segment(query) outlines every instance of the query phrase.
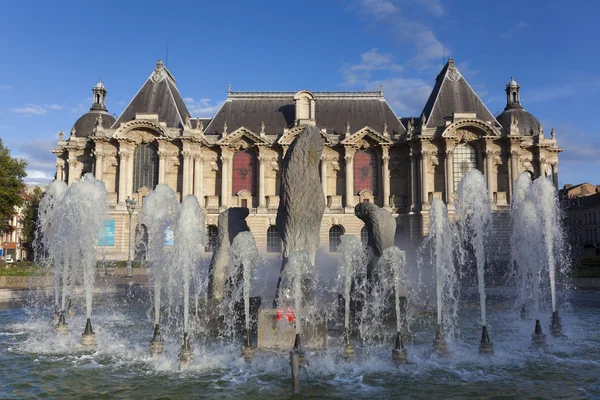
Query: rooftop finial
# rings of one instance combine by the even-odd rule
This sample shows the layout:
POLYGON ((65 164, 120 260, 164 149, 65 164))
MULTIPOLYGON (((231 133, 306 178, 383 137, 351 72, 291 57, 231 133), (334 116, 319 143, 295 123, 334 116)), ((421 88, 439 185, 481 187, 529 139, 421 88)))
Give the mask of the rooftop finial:
POLYGON ((160 58, 157 62, 156 67, 156 69, 159 69, 164 67, 164 65, 161 59, 160 58))
POLYGON ((380 84, 380 93, 382 97, 384 95, 383 84, 380 84))
POLYGON ((60 130, 58 134, 59 140, 63 140, 64 136, 64 134, 62 130, 60 130))
POLYGON ((228 84, 228 96, 230 94, 231 90, 231 84, 228 84))

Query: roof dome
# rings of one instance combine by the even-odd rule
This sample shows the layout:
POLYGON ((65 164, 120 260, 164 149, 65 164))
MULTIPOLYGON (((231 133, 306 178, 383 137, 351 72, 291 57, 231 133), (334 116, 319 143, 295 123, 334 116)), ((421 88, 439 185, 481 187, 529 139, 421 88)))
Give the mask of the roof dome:
POLYGON ((102 90, 103 88, 105 91, 105 86, 103 84, 101 80, 100 79, 96 85, 95 85, 93 89, 98 89, 102 90))
POLYGON ((517 82, 514 79, 514 77, 511 77, 511 80, 508 85, 510 87, 517 87, 519 86, 517 82))
POLYGON ((101 123, 102 127, 107 129, 111 127, 115 122, 115 118, 107 112, 103 112, 95 110, 92 110, 87 113, 81 116, 75 123, 73 127, 75 131, 73 136, 80 137, 87 137, 92 135, 93 131, 96 126, 96 122, 101 115, 102 119, 101 123))
POLYGON ((519 131, 519 135, 533 135, 538 133, 540 125, 539 121, 530 113, 522 108, 518 108, 508 108, 504 110, 501 114, 496 117, 496 120, 505 128, 510 126, 513 115, 518 123, 519 131))

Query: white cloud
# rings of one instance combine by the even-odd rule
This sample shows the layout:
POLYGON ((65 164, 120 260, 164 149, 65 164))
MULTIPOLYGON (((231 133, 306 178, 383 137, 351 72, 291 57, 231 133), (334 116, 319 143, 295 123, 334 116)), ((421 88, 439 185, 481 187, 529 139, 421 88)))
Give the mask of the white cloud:
POLYGON ((509 30, 500 34, 500 38, 504 39, 512 37, 514 34, 523 29, 527 27, 528 27, 528 23, 521 21, 512 26, 509 30))
POLYGON ((344 77, 344 81, 340 86, 356 88, 363 90, 378 90, 383 85, 385 97, 398 115, 403 116, 419 115, 432 89, 431 85, 419 78, 408 78, 398 75, 405 70, 402 66, 395 63, 390 55, 379 53, 375 48, 361 55, 359 64, 347 64, 342 67, 341 71, 344 77), (371 77, 374 71, 378 71, 380 76, 376 78, 371 77))
POLYGON ((28 164, 26 170, 28 175, 24 181, 29 184, 40 183, 48 183, 47 181, 53 179, 55 171, 55 156, 51 151, 56 145, 56 139, 35 139, 22 142, 14 146, 14 156, 27 160, 28 164))
POLYGON ((12 86, 4 84, 0 84, 0 90, 8 90, 12 89, 12 86))
POLYGON ((197 100, 197 101, 190 97, 186 97, 183 99, 189 111, 193 118, 212 118, 220 108, 225 101, 220 101, 214 102, 209 99, 204 98, 197 100))
MULTIPOLYGON (((382 28, 390 29, 398 40, 412 44, 417 53, 406 63, 406 66, 417 67, 422 67, 431 60, 437 60, 443 55, 444 47, 430 28, 420 21, 418 16, 410 15, 414 5, 423 6, 428 10, 430 15, 424 15, 424 17, 443 15, 444 10, 439 0, 414 0, 410 2, 405 1, 401 3, 383 0, 361 0, 358 4, 358 11, 360 15, 369 19, 369 24, 381 32, 382 28)), ((431 18, 423 18, 429 22, 431 18)))
POLYGON ((46 108, 50 110, 61 110, 65 108, 64 106, 56 104, 52 104, 48 105, 45 105, 46 108))
POLYGON ((41 116, 46 114, 48 110, 42 106, 33 104, 30 104, 20 108, 11 108, 12 113, 20 114, 26 116, 41 116))
POLYGON ((362 54, 360 63, 352 65, 346 64, 342 69, 347 84, 353 85, 365 80, 370 79, 373 72, 376 71, 392 71, 397 72, 402 71, 403 67, 401 65, 394 63, 392 54, 385 54, 379 53, 377 49, 375 48, 362 54))
POLYGON ((27 176, 24 180, 26 184, 34 184, 43 185, 47 184, 54 179, 54 172, 50 173, 46 171, 34 170, 27 168, 27 176))

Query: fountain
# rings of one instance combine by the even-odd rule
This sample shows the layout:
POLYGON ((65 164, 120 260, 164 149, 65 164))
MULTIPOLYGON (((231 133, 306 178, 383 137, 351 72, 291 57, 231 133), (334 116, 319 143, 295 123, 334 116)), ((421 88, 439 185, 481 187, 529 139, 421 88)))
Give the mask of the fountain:
MULTIPOLYGON (((370 253, 355 236, 349 235, 342 235, 339 250, 343 253, 343 258, 339 265, 338 272, 338 291, 343 293, 344 317, 344 347, 343 354, 346 360, 351 360, 354 356, 354 347, 351 343, 350 337, 351 307, 352 297, 362 299, 366 298, 366 267, 370 260, 370 253)), ((361 324, 356 317, 353 322, 361 324)))
POLYGON ((245 231, 238 234, 234 239, 230 249, 229 276, 230 287, 229 306, 227 310, 234 318, 225 318, 226 321, 232 321, 229 331, 233 331, 236 327, 236 323, 239 319, 238 304, 243 304, 243 339, 242 355, 245 359, 249 360, 255 352, 255 348, 252 344, 250 323, 251 319, 251 306, 252 277, 261 262, 254 238, 251 232, 245 231))
MULTIPOLYGON (((40 202, 38 212, 38 219, 36 229, 36 233, 33 245, 36 263, 54 271, 54 322, 57 326, 57 332, 62 333, 67 332, 67 325, 65 321, 64 313, 61 319, 60 291, 61 276, 66 276, 60 268, 60 263, 55 263, 53 254, 51 250, 54 246, 53 241, 59 240, 58 236, 54 234, 53 229, 55 229, 52 221, 55 208, 61 201, 67 189, 67 184, 63 181, 53 181, 48 187, 44 196, 40 202)), ((64 311, 64 303, 62 309, 64 311)))
POLYGON ((458 248, 460 261, 463 266, 467 263, 470 253, 466 245, 472 245, 477 269, 477 276, 480 304, 482 331, 479 347, 480 354, 489 355, 493 353, 493 345, 490 341, 487 328, 485 280, 484 282, 486 257, 484 246, 485 233, 490 227, 491 214, 487 187, 482 173, 474 168, 462 178, 458 186, 458 200, 456 206, 456 212, 458 216, 459 242, 458 248))
POLYGON ((454 247, 454 234, 449 221, 446 205, 440 199, 434 199, 429 212, 430 219, 429 232, 421 251, 429 250, 429 258, 432 262, 435 270, 436 298, 437 323, 436 334, 433 343, 433 347, 439 355, 445 355, 448 350, 448 337, 453 338, 458 320, 458 290, 453 251, 454 247))
POLYGON ((166 249, 174 244, 169 236, 172 232, 171 227, 174 223, 179 211, 179 203, 173 190, 168 186, 160 183, 151 194, 146 197, 140 217, 139 223, 145 225, 148 233, 148 256, 154 289, 154 331, 152 339, 150 343, 150 355, 160 355, 163 351, 163 340, 160 328, 161 298, 161 292, 163 280, 165 277, 165 270, 169 262, 169 251, 166 249))
MULTIPOLYGON (((202 256, 202 250, 206 243, 205 224, 205 215, 204 210, 200 208, 197 198, 192 195, 188 195, 184 199, 181 205, 174 232, 174 246, 173 263, 175 267, 180 269, 183 276, 183 296, 184 300, 183 319, 183 341, 179 354, 180 368, 185 368, 191 363, 193 355, 190 342, 190 286, 192 275, 192 268, 197 268, 202 256)), ((159 323, 155 321, 155 327, 159 323)))

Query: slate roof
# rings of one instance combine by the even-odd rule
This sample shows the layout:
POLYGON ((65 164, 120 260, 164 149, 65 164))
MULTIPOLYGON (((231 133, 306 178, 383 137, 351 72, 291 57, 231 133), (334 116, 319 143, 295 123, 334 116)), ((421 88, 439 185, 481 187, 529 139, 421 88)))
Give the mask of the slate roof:
POLYGON ((153 114, 158 114, 160 122, 166 122, 167 127, 177 128, 182 126, 190 114, 176 86, 175 79, 159 59, 156 68, 114 124, 112 128, 117 128, 120 124, 135 119, 136 113, 153 114))
MULTIPOLYGON (((346 125, 348 122, 353 133, 366 125, 382 133, 385 123, 390 134, 402 134, 406 131, 380 92, 313 92, 315 99, 315 117, 317 126, 327 129, 327 134, 342 134, 346 132, 346 125)), ((226 101, 206 128, 205 135, 216 135, 222 133, 224 123, 227 122, 227 131, 231 132, 243 126, 258 134, 261 130, 261 124, 264 123, 266 134, 281 134, 283 129, 293 126, 295 119, 295 106, 294 97, 297 92, 230 92, 226 101)))
POLYGON ((102 117, 102 126, 105 128, 109 128, 115 123, 115 119, 112 115, 105 111, 101 111, 93 108, 89 112, 81 116, 75 123, 73 127, 75 128, 75 137, 86 137, 91 135, 95 126, 97 118, 101 113, 102 117))
POLYGON ((522 135, 535 135, 538 133, 540 125, 539 121, 530 113, 525 110, 521 107, 514 107, 512 108, 507 108, 500 114, 496 117, 497 121, 505 128, 510 126, 511 120, 511 115, 514 115, 518 123, 519 129, 519 133, 522 135))
POLYGON ((477 118, 484 121, 491 121, 494 126, 499 127, 501 126, 457 69, 452 58, 450 58, 437 77, 433 90, 422 112, 427 118, 427 128, 445 125, 445 119, 452 117, 453 113, 475 113, 477 118))

